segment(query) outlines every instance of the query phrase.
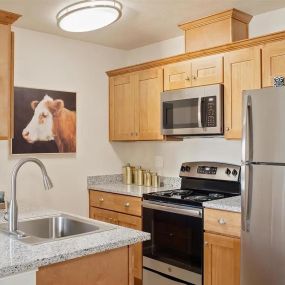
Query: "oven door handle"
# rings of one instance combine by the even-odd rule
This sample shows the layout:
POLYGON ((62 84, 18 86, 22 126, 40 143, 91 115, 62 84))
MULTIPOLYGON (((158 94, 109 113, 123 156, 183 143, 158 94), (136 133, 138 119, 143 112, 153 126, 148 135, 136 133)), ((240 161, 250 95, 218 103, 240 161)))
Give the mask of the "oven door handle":
POLYGON ((200 218, 202 218, 202 209, 200 209, 189 207, 183 207, 178 205, 172 206, 166 206, 165 204, 154 202, 143 201, 143 207, 145 208, 167 212, 183 215, 195 217, 200 218))

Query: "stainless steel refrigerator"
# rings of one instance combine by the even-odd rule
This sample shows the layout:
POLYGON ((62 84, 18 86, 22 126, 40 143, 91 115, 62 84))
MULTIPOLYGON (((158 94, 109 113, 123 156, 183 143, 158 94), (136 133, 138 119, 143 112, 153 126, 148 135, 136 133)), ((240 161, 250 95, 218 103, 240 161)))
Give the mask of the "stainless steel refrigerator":
POLYGON ((241 247, 241 285, 281 285, 285 284, 285 87, 278 88, 268 88, 257 90, 245 91, 243 95, 243 124, 241 189, 242 195, 242 224, 241 247))

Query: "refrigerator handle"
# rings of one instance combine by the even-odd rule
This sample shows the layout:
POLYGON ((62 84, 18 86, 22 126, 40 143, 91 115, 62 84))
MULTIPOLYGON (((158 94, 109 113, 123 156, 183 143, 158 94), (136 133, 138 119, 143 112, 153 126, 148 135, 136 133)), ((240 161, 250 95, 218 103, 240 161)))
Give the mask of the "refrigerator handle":
POLYGON ((242 205, 242 230, 249 233, 250 229, 251 210, 252 204, 252 195, 253 187, 252 183, 253 179, 252 178, 252 174, 253 166, 250 164, 243 164, 241 167, 241 185, 242 205))
POLYGON ((252 99, 250 95, 244 97, 245 102, 244 105, 244 114, 243 123, 242 144, 242 162, 245 163, 249 161, 251 162, 253 159, 253 134, 252 113, 252 99))

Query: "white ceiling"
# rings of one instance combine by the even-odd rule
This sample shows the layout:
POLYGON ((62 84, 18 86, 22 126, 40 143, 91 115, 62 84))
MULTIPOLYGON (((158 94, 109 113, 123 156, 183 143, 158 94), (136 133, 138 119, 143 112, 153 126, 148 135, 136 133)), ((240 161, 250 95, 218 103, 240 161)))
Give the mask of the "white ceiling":
POLYGON ((6 10, 18 13, 24 16, 14 25, 29 29, 81 40, 121 49, 131 49, 182 35, 182 31, 177 26, 177 24, 196 19, 232 8, 236 8, 255 15, 280 8, 285 7, 285 0, 119 0, 123 5, 123 16, 119 21, 108 27, 92 32, 78 34, 63 32, 57 26, 55 18, 58 11, 67 5, 80 0, 0 0, 0 9, 6 10))

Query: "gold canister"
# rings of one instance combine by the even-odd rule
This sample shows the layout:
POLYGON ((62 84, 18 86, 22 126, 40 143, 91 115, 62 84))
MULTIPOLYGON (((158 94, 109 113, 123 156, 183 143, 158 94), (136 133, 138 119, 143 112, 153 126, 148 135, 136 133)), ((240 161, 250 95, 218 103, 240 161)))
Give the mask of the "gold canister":
POLYGON ((130 165, 128 162, 126 165, 122 167, 123 180, 123 184, 127 184, 127 167, 131 166, 130 165))
POLYGON ((136 183, 135 182, 135 173, 136 167, 135 166, 131 166, 131 170, 132 180, 132 184, 136 183))
POLYGON ((131 183, 132 185, 132 170, 131 166, 127 166, 126 169, 126 184, 130 185, 131 183))
POLYGON ((147 170, 146 172, 145 170, 144 177, 144 186, 149 187, 151 187, 151 174, 149 170, 147 170))
POLYGON ((136 174, 137 176, 136 181, 136 185, 141 186, 144 184, 144 173, 142 168, 140 166, 137 170, 137 174, 136 174))
POLYGON ((161 187, 160 186, 160 177, 156 174, 158 173, 152 173, 151 178, 151 186, 155 188, 161 187))

